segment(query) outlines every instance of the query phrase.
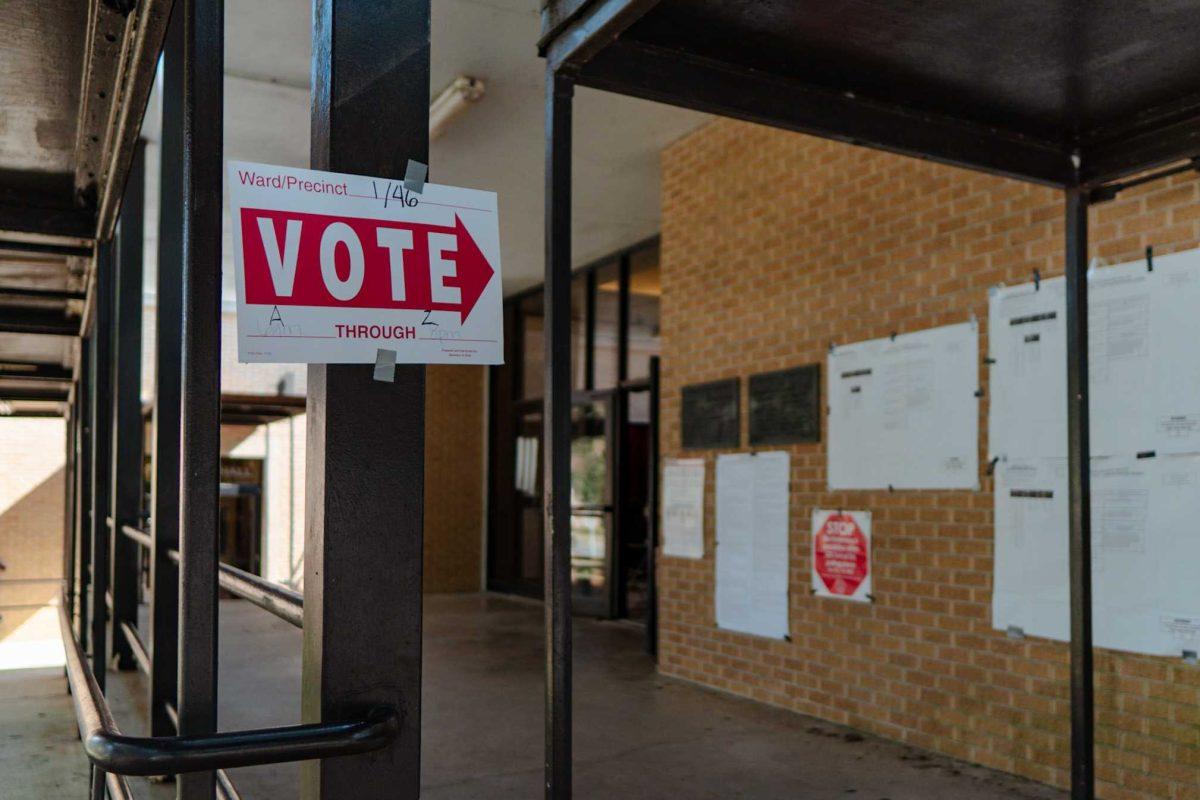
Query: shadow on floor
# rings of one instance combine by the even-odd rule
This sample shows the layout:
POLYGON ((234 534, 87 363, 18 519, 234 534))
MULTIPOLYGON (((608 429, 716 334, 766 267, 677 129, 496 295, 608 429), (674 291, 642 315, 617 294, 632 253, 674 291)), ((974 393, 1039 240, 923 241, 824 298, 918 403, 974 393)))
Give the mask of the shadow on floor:
MULTIPOLYGON (((578 620, 576 626, 575 795, 579 798, 726 800, 730 798, 896 800, 1047 800, 1066 796, 1048 787, 857 733, 834 725, 658 676, 641 649, 641 630, 623 624, 578 620)), ((540 606, 488 594, 427 597, 423 726, 423 797, 432 800, 535 798, 542 794, 542 616, 540 606)), ((299 722, 301 633, 243 601, 222 601, 220 647, 220 725, 225 730, 299 722)), ((281 800, 298 796, 298 767, 283 765, 236 770, 230 773, 247 800, 281 800)), ((109 674, 113 713, 128 733, 144 732, 146 684, 139 673, 109 674)), ((173 787, 138 783, 139 798, 173 798, 173 787)), ((51 792, 41 798, 83 796, 51 792)))

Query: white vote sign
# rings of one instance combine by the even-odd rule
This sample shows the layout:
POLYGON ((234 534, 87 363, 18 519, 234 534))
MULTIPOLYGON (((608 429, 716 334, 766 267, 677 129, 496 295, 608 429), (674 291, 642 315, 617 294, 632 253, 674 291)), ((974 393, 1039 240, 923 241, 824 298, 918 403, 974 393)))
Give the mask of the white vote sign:
POLYGON ((419 194, 404 188, 402 181, 230 161, 228 167, 237 289, 239 362, 373 363, 380 348, 396 352, 396 363, 498 364, 503 360, 502 294, 497 199, 495 193, 426 183, 419 194))

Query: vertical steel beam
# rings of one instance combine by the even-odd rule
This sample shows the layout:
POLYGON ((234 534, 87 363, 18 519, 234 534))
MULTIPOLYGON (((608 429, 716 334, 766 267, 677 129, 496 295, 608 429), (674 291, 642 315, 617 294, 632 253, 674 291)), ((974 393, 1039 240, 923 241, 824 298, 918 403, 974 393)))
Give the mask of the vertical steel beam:
POLYGON ((646 521, 646 562, 647 584, 646 639, 646 652, 657 659, 658 649, 657 563, 657 550, 659 519, 659 432, 660 372, 660 356, 652 356, 649 364, 650 402, 648 439, 648 475, 646 521))
POLYGON ((1068 424, 1069 509, 1069 571, 1071 626, 1070 661, 1071 721, 1071 800, 1094 800, 1094 708, 1092 610, 1088 351, 1088 288, 1087 284, 1088 238, 1088 201, 1086 189, 1068 188, 1065 195, 1066 215, 1065 219, 1068 424))
MULTIPOLYGON (((179 539, 180 563, 178 702, 179 733, 186 736, 217 731, 217 589, 219 500, 222 255, 223 0, 183 0, 182 187, 182 306, 181 395, 179 539)), ((176 779, 178 800, 211 800, 215 790, 213 771, 182 774, 176 779)))
POLYGON ((178 547, 180 470, 180 447, 182 292, 182 65, 183 49, 181 4, 175 4, 165 38, 162 65, 162 110, 156 299, 155 382, 152 419, 151 520, 152 529, 150 623, 151 669, 149 679, 150 730, 153 736, 173 736, 176 731, 169 709, 177 707, 179 575, 177 566, 167 553, 178 547))
POLYGON ((108 619, 107 597, 108 589, 110 545, 107 522, 111 496, 112 404, 112 359, 115 276, 114 246, 111 240, 97 245, 95 288, 93 296, 94 325, 92 362, 93 388, 91 395, 93 486, 91 501, 91 580, 92 588, 91 629, 92 667, 97 683, 101 689, 105 688, 108 647, 106 630, 108 619))
POLYGON ((597 270, 593 269, 587 272, 585 278, 585 304, 583 324, 585 333, 584 338, 584 388, 589 391, 595 389, 595 348, 597 289, 597 270))
POLYGON ((138 545, 120 532, 123 525, 139 526, 143 486, 143 422, 141 410, 142 277, 144 191, 144 142, 139 141, 135 146, 119 220, 117 271, 114 306, 115 310, 114 384, 112 410, 112 479, 111 516, 115 522, 110 533, 112 544, 111 586, 113 605, 110 633, 117 669, 136 670, 137 664, 127 638, 119 631, 122 622, 137 628, 138 574, 138 545))
POLYGON ((619 386, 626 381, 629 375, 630 307, 630 293, 631 253, 627 250, 619 257, 617 348, 617 357, 618 371, 617 382, 619 386))
MULTIPOLYGON (((388 748, 369 754, 306 763, 302 769, 302 797, 308 800, 407 800, 420 794, 421 666, 425 368, 417 365, 398 366, 393 384, 374 380, 371 365, 309 365, 302 716, 305 722, 340 720, 360 716, 373 704, 397 707, 401 715, 401 733, 388 748)), ((409 0, 403 3, 354 0, 314 0, 311 159, 313 168, 402 179, 409 159, 427 163, 430 66, 430 0, 409 0)))
POLYGON ((80 357, 77 405, 80 435, 77 458, 76 541, 78 632, 81 647, 86 653, 89 643, 89 596, 91 561, 91 542, 92 448, 91 394, 93 385, 92 372, 92 337, 81 339, 79 351, 80 357))
POLYGON ((610 618, 628 616, 627 600, 626 561, 624 546, 629 529, 628 495, 624 480, 628 474, 629 450, 626 437, 628 424, 628 391, 618 388, 610 394, 605 416, 608 436, 606 475, 607 493, 606 502, 611 503, 612 510, 608 518, 605 552, 608 599, 606 616, 610 618))
POLYGON ((75 609, 74 595, 76 584, 74 575, 76 538, 75 521, 76 474, 77 470, 76 449, 78 417, 77 407, 79 388, 77 383, 73 388, 65 420, 64 516, 63 563, 62 567, 64 584, 63 598, 66 604, 67 619, 73 620, 75 609))
POLYGON ((572 634, 570 564, 570 444, 571 422, 571 173, 573 80, 566 75, 548 69, 546 91, 546 169, 545 178, 546 254, 544 299, 545 359, 544 468, 545 562, 544 567, 545 659, 545 797, 549 800, 568 800, 572 791, 572 634))

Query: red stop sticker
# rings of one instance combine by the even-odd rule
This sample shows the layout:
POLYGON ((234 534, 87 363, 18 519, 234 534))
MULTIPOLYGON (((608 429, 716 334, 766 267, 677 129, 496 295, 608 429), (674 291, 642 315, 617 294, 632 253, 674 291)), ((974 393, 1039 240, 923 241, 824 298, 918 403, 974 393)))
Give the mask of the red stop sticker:
POLYGON ((832 513, 815 533, 814 542, 814 571, 826 590, 832 595, 852 597, 869 575, 869 541, 853 515, 845 513, 832 513))

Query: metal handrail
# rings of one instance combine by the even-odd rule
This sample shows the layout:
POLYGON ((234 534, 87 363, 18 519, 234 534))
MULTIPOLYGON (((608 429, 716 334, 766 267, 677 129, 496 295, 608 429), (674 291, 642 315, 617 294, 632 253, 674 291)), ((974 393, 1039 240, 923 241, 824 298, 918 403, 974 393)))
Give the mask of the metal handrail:
POLYGON ((218 582, 221 587, 299 628, 303 628, 303 595, 286 587, 224 563, 219 563, 218 582))
POLYGON ((153 545, 153 539, 149 534, 133 526, 127 525, 123 525, 120 530, 124 535, 140 544, 147 549, 151 549, 153 545))
POLYGON ((127 779, 123 776, 110 773, 105 773, 103 777, 108 791, 109 800, 135 800, 135 796, 127 779))
MULTIPOLYGON (((220 587, 233 594, 246 600, 297 627, 303 628, 303 595, 287 587, 222 562, 219 565, 218 580, 220 587)), ((177 550, 171 549, 166 555, 178 564, 179 555, 177 550)))
POLYGON ((362 720, 307 724, 254 730, 169 737, 134 737, 121 734, 84 656, 63 603, 59 610, 61 631, 67 658, 67 672, 78 725, 86 754, 95 767, 105 772, 120 775, 154 776, 324 758, 369 752, 386 746, 399 734, 400 722, 396 709, 375 706, 362 720))
POLYGON ((224 770, 217 770, 215 773, 216 791, 218 800, 242 800, 242 797, 224 770))
POLYGON ((144 674, 149 675, 151 670, 149 654, 136 629, 131 626, 128 622, 121 622, 119 627, 130 647, 132 654, 137 662, 139 667, 144 674))
MULTIPOLYGON (((215 779, 217 800, 242 800, 242 797, 225 770, 219 769, 215 771, 215 779)), ((179 727, 178 713, 172 703, 168 702, 164 704, 166 713, 171 723, 177 732, 179 727)))
MULTIPOLYGON (((105 703, 92 703, 87 709, 83 705, 82 690, 93 696, 102 696, 94 676, 83 660, 83 654, 73 630, 66 608, 65 597, 60 597, 59 616, 64 648, 67 658, 67 670, 79 733, 86 746, 91 730, 95 727, 101 727, 119 737, 120 732, 105 703)), ((98 764, 97 771, 92 774, 92 781, 101 781, 106 785, 113 800, 133 800, 134 795, 125 777, 106 770, 98 764), (101 771, 110 773, 102 776, 101 771)))

